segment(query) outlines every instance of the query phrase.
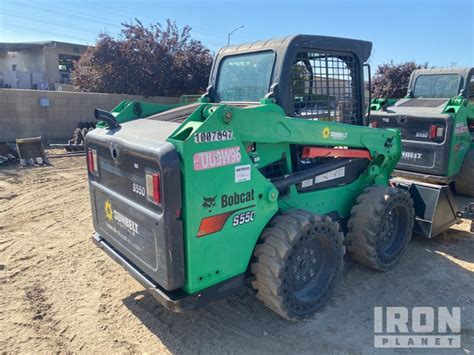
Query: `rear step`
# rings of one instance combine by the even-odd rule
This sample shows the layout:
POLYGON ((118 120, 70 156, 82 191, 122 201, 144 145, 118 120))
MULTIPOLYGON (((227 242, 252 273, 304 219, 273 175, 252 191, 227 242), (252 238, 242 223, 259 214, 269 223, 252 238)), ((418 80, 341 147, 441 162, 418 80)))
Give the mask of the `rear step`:
POLYGON ((183 312, 195 309, 206 303, 229 295, 242 287, 244 283, 244 274, 240 274, 195 294, 188 294, 182 290, 171 291, 167 291, 151 280, 131 262, 102 238, 98 233, 95 233, 91 239, 97 247, 101 249, 110 257, 121 266, 150 293, 162 305, 166 308, 174 312, 183 312))

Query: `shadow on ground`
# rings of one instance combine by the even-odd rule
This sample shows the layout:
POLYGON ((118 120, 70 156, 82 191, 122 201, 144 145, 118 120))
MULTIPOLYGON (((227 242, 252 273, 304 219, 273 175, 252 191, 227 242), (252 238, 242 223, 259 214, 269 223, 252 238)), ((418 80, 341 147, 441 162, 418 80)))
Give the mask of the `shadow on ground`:
POLYGON ((259 302, 250 288, 244 288, 238 294, 209 304, 198 310, 182 314, 173 313, 166 310, 146 291, 135 293, 123 300, 126 307, 173 353, 193 353, 197 352, 214 353, 228 352, 247 353, 330 352, 351 352, 356 351, 373 352, 373 306, 430 306, 463 307, 462 344, 465 349, 473 350, 474 318, 474 270, 463 266, 458 261, 473 263, 474 238, 463 231, 459 236, 455 230, 445 239, 428 240, 416 238, 410 243, 409 249, 395 269, 386 273, 375 272, 348 260, 339 286, 328 304, 311 321, 296 323, 285 321, 274 314, 259 302))

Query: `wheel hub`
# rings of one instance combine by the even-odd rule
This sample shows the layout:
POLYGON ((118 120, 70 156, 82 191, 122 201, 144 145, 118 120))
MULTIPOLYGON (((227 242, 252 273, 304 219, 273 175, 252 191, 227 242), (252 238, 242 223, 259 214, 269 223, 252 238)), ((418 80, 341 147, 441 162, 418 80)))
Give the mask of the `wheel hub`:
POLYGON ((292 261, 289 268, 290 272, 287 280, 291 288, 296 292, 304 288, 317 274, 321 266, 322 258, 316 256, 318 252, 318 243, 313 240, 308 240, 295 249, 292 257, 292 261))
POLYGON ((400 236, 403 231, 399 221, 401 216, 400 206, 393 206, 385 215, 381 221, 380 227, 379 231, 380 231, 378 243, 379 252, 381 252, 384 254, 390 254, 392 250, 396 247, 399 241, 400 236))

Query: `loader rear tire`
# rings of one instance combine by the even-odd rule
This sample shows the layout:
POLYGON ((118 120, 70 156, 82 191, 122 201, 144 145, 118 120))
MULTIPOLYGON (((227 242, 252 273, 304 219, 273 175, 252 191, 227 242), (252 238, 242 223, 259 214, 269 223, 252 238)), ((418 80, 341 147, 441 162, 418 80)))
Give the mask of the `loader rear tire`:
POLYGON ((85 139, 86 136, 88 132, 88 128, 84 128, 83 127, 82 132, 83 139, 85 139))
POLYGON ((303 210, 293 210, 282 215, 275 217, 264 230, 261 236, 263 243, 256 246, 254 254, 257 261, 250 266, 255 278, 252 284, 257 291, 257 297, 268 307, 281 316, 289 320, 301 320, 309 317, 321 307, 332 293, 340 278, 344 263, 343 259, 345 251, 342 234, 338 223, 334 222, 327 216, 316 215, 303 210))
POLYGON ((474 149, 470 149, 466 155, 462 166, 461 171, 455 183, 456 192, 460 194, 465 196, 474 197, 474 149))
POLYGON ((407 247, 412 235, 414 223, 414 212, 413 201, 408 192, 401 189, 384 186, 374 186, 366 189, 357 199, 357 204, 353 206, 348 224, 348 231, 346 241, 348 251, 355 260, 378 271, 387 271, 394 267, 407 247))
POLYGON ((73 140, 74 140, 76 145, 82 144, 84 140, 84 137, 81 129, 77 128, 76 128, 73 134, 73 140))

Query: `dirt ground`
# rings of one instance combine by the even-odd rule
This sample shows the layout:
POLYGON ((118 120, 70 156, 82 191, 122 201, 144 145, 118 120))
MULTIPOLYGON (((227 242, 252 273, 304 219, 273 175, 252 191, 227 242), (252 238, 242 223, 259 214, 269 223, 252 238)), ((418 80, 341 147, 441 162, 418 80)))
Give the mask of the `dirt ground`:
POLYGON ((414 239, 398 266, 388 273, 373 272, 349 260, 346 264, 342 281, 328 305, 310 321, 298 323, 284 321, 263 306, 248 287, 231 297, 209 304, 200 310, 184 314, 175 314, 164 309, 125 271, 91 243, 92 225, 84 157, 52 159, 52 166, 34 168, 0 167, 0 350, 9 352, 68 351, 195 353, 343 353, 352 352, 373 353, 373 306, 462 306, 461 354, 474 351, 474 235, 468 233, 468 222, 455 226, 444 237, 433 240, 414 239))

